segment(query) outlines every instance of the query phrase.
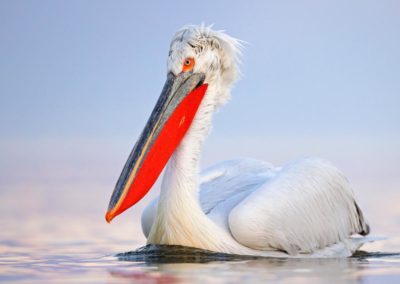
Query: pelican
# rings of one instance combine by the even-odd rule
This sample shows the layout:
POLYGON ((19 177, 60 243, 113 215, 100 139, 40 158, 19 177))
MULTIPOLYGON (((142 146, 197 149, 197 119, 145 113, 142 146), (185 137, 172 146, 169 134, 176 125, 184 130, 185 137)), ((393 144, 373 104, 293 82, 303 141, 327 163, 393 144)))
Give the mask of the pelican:
POLYGON ((231 254, 282 257, 349 257, 368 240, 369 226, 354 198, 352 188, 343 174, 329 162, 319 158, 304 158, 290 162, 280 167, 274 167, 269 163, 254 159, 237 159, 221 162, 200 173, 199 163, 203 144, 210 130, 213 113, 228 101, 232 87, 239 75, 239 64, 242 42, 224 33, 204 26, 185 26, 176 33, 171 42, 167 62, 167 79, 160 96, 142 133, 129 156, 112 194, 106 216, 108 222, 141 200, 151 188, 165 167, 160 195, 146 207, 142 215, 142 228, 148 244, 178 245, 231 254))

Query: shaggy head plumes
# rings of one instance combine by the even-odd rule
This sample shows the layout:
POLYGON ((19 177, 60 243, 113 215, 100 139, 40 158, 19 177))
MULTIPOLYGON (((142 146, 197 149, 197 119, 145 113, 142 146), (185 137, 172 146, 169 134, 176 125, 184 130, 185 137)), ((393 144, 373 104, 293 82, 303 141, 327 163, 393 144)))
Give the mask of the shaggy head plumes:
POLYGON ((214 102, 216 106, 222 105, 230 98, 230 90, 233 84, 237 80, 239 73, 239 58, 241 54, 242 45, 240 41, 226 34, 222 31, 218 31, 212 30, 210 26, 186 26, 179 30, 174 36, 171 42, 167 64, 168 72, 172 72, 176 75, 182 72, 182 67, 186 59, 190 58, 194 59, 193 72, 200 72, 206 74, 205 83, 209 84, 210 88, 214 90, 214 102))

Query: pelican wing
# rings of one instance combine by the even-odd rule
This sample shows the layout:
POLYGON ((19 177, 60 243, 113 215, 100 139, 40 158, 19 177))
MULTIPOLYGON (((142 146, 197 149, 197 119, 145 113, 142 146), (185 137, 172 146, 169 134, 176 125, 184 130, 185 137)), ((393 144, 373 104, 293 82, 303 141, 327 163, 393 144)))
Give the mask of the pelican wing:
POLYGON ((360 234, 365 235, 369 233, 369 228, 360 209, 355 202, 353 194, 348 182, 341 172, 329 163, 323 160, 314 158, 309 158, 290 163, 283 167, 274 176, 234 205, 227 216, 227 222, 231 233, 236 240, 243 245, 253 249, 262 250, 276 249, 285 251, 292 255, 299 253, 312 253, 332 245, 348 241, 352 234, 360 234))
POLYGON ((272 165, 266 162, 254 159, 246 158, 241 158, 221 162, 202 171, 200 183, 201 183, 199 196, 201 205, 205 213, 208 214, 220 203, 239 194, 249 194, 263 184, 269 179, 276 175, 276 170, 272 165))

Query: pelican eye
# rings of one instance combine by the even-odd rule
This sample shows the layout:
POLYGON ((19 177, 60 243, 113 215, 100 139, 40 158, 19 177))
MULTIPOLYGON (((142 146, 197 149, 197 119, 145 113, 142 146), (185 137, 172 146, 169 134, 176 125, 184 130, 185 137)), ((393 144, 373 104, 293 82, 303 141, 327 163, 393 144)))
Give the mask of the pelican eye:
POLYGON ((184 72, 191 71, 193 68, 195 64, 195 62, 194 58, 190 57, 186 58, 185 57, 182 68, 182 72, 184 72))

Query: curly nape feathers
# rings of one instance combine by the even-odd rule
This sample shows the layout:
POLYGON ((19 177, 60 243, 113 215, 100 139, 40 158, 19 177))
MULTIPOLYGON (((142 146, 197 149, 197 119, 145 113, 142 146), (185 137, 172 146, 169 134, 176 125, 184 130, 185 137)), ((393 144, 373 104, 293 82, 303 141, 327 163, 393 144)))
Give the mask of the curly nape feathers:
POLYGON ((192 49, 197 57, 207 62, 205 73, 209 75, 207 81, 216 83, 214 85, 218 86, 217 94, 214 101, 218 107, 222 105, 230 98, 230 91, 235 81, 239 78, 240 72, 239 68, 241 55, 241 51, 243 48, 243 42, 228 35, 222 31, 217 31, 210 29, 213 27, 204 25, 198 26, 189 25, 182 28, 175 34, 171 42, 169 56, 169 61, 176 61, 179 54, 174 54, 174 50, 186 48, 192 49))

